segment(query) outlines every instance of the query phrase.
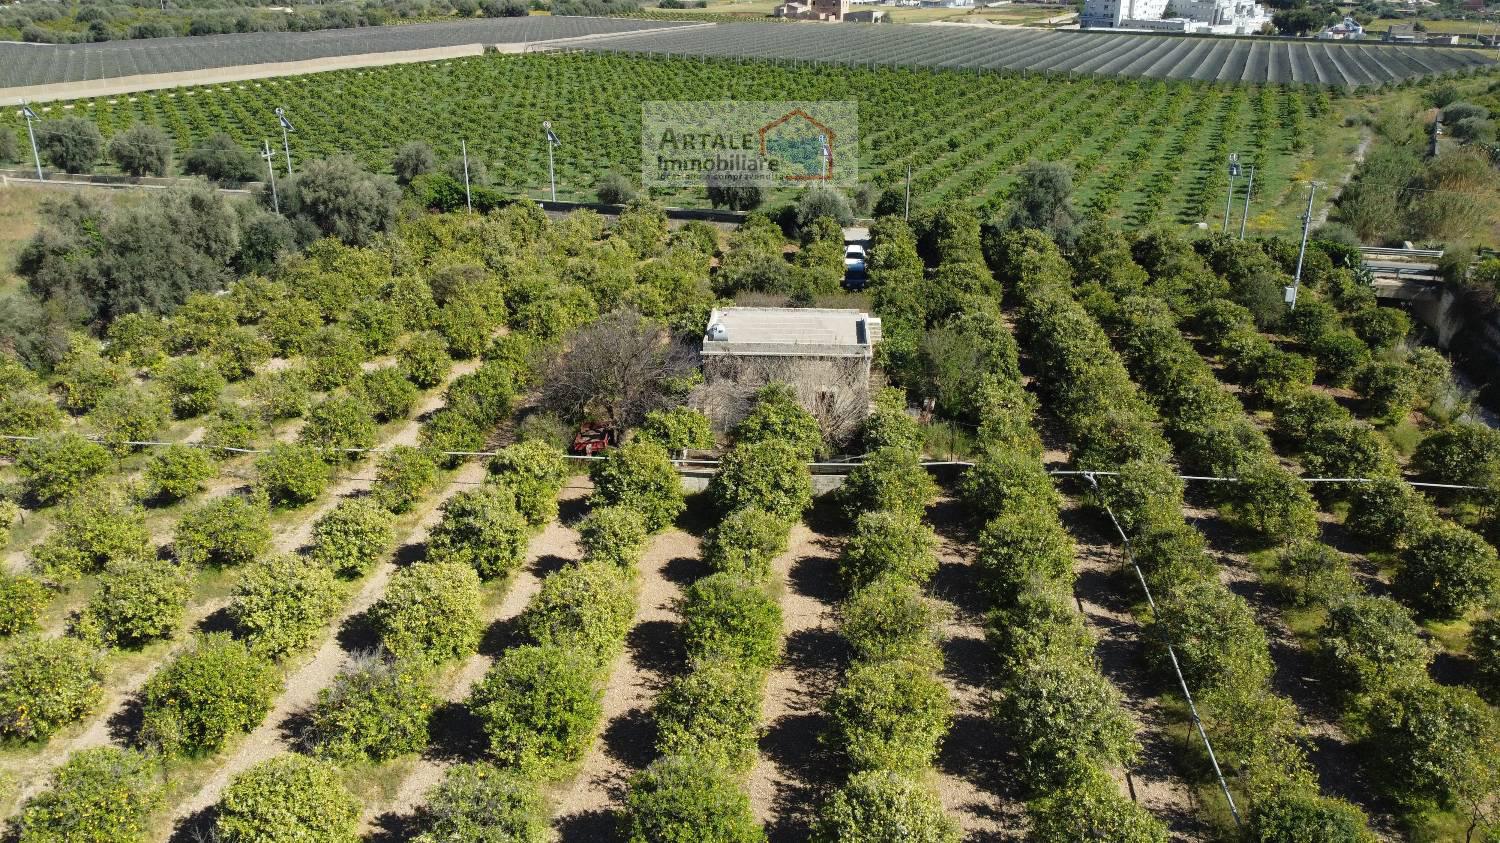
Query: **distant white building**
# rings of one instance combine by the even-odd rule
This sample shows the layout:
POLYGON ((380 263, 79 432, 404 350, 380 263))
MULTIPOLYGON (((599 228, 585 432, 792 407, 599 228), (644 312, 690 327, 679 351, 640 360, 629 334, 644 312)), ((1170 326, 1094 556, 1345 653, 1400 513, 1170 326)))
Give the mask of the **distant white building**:
POLYGON ((1080 17, 1080 26, 1086 29, 1101 28, 1124 30, 1174 32, 1198 34, 1245 35, 1260 33, 1271 21, 1271 16, 1265 6, 1252 0, 1085 0, 1084 12, 1080 17))
POLYGON ((1363 26, 1351 17, 1344 17, 1341 22, 1328 27, 1318 34, 1318 38, 1325 40, 1358 40, 1364 37, 1363 26))

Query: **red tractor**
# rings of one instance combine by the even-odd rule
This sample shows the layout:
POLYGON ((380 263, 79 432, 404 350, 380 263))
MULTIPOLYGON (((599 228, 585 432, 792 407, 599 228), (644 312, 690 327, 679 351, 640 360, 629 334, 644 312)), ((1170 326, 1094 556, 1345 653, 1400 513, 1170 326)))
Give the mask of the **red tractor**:
POLYGON ((593 456, 618 443, 616 433, 613 428, 597 423, 590 422, 581 425, 575 436, 570 449, 571 454, 583 456, 593 456))

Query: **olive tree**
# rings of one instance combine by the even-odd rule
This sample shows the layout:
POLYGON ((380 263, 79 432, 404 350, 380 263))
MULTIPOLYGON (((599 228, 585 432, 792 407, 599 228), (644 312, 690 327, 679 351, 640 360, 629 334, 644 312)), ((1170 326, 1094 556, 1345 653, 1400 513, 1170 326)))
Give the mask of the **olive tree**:
POLYGON ((70 173, 88 173, 97 163, 105 146, 103 138, 94 121, 81 117, 64 117, 59 119, 39 121, 35 133, 36 144, 41 155, 51 165, 70 173))
POLYGON ((371 175, 352 156, 335 156, 327 159, 315 159, 302 164, 298 173, 282 188, 281 199, 283 210, 289 217, 307 223, 323 233, 351 245, 364 245, 394 224, 401 190, 389 176, 371 175))
POLYGON ((138 122, 127 129, 114 135, 108 143, 108 154, 123 172, 135 177, 167 175, 172 153, 172 141, 165 131, 153 124, 138 122))

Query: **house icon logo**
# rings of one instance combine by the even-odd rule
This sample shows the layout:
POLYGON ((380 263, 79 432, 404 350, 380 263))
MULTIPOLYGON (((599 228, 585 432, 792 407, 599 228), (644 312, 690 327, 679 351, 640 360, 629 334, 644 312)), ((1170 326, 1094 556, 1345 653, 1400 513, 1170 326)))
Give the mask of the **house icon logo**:
POLYGON ((758 131, 760 156, 765 160, 774 162, 773 169, 780 179, 791 181, 830 181, 833 177, 835 162, 833 152, 836 135, 830 127, 814 118, 801 108, 796 108, 762 126, 758 131))

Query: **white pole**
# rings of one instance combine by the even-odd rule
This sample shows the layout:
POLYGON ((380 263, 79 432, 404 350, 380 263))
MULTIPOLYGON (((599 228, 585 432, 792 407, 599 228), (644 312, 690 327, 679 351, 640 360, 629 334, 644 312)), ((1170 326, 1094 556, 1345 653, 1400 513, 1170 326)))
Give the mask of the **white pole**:
POLYGON ((1244 240, 1250 206, 1255 172, 1254 166, 1252 165, 1249 172, 1249 177, 1246 190, 1246 194, 1239 235, 1240 240, 1244 240))
POLYGON ((44 177, 40 162, 38 147, 34 131, 33 124, 34 114, 23 102, 23 107, 27 125, 29 138, 32 150, 36 172, 38 180, 44 180, 44 177))
POLYGON ((911 183, 912 177, 912 165, 908 164, 906 174, 905 198, 904 211, 904 219, 909 222, 910 210, 911 183))
POLYGON ((1290 306, 1290 310, 1295 310, 1297 296, 1300 286, 1300 276, 1302 271, 1310 227, 1315 190, 1317 185, 1314 181, 1310 186, 1308 203, 1306 212, 1303 218, 1303 228, 1290 306))
POLYGON ((293 175, 292 165, 292 159, 289 148, 288 131, 285 123, 283 121, 282 126, 283 142, 286 159, 287 174, 289 178, 293 175))
POLYGON ((549 138, 547 143, 549 162, 549 179, 551 187, 551 200, 556 203, 557 199, 556 184, 554 163, 553 144, 549 138))
POLYGON ((464 185, 465 189, 467 210, 472 213, 472 202, 470 188, 470 182, 469 165, 467 156, 466 143, 466 139, 461 139, 461 148, 463 159, 464 185))
POLYGON ((1220 233, 1227 233, 1233 197, 1235 177, 1234 171, 1231 166, 1229 177, 1229 185, 1223 223, 1220 233))
POLYGON ((269 145, 269 141, 263 138, 263 151, 262 156, 266 161, 268 169, 269 182, 273 196, 273 206, 277 214, 279 214, 279 197, 277 191, 275 177, 275 170, 272 162, 274 155, 269 145))

